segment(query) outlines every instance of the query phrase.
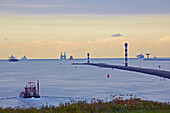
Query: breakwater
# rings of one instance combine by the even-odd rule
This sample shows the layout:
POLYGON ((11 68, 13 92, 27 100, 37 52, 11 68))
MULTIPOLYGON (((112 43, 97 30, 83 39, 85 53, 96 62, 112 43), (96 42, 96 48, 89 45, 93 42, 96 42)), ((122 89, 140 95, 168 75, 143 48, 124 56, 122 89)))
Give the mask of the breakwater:
POLYGON ((157 70, 153 69, 143 68, 137 67, 127 66, 113 65, 102 63, 73 63, 70 65, 87 65, 100 67, 107 68, 118 69, 130 71, 138 72, 147 74, 154 75, 161 77, 167 78, 170 79, 170 71, 157 70))
POLYGON ((170 59, 167 59, 155 58, 156 59, 152 58, 146 59, 148 58, 142 60, 149 61, 170 61, 170 59))

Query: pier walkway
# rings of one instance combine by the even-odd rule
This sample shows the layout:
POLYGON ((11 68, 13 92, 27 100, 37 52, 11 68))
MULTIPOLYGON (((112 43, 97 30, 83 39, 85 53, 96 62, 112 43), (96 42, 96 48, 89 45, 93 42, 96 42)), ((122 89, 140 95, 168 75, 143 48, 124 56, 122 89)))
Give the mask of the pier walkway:
POLYGON ((113 68, 111 69, 115 68, 118 69, 131 71, 143 73, 148 74, 154 75, 170 79, 170 71, 157 70, 153 69, 144 68, 136 67, 127 66, 113 65, 102 63, 73 63, 70 65, 88 65, 101 67, 106 68, 113 68))

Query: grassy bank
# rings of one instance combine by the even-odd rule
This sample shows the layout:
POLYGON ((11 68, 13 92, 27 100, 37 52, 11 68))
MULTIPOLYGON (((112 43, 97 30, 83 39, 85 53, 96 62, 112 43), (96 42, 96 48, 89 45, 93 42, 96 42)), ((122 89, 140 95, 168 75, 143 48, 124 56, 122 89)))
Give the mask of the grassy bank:
POLYGON ((23 112, 26 113, 112 113, 116 112, 123 113, 170 113, 170 104, 165 102, 164 103, 146 100, 142 100, 139 98, 135 98, 134 96, 130 95, 130 98, 126 99, 125 100, 123 96, 115 97, 117 96, 111 96, 111 97, 110 101, 102 100, 93 98, 91 101, 91 102, 82 101, 78 101, 78 102, 73 100, 69 102, 62 104, 56 107, 57 106, 47 106, 49 105, 44 106, 43 105, 41 109, 33 108, 34 107, 28 108, 4 108, 0 108, 0 113, 10 113, 8 112, 17 113, 23 112))

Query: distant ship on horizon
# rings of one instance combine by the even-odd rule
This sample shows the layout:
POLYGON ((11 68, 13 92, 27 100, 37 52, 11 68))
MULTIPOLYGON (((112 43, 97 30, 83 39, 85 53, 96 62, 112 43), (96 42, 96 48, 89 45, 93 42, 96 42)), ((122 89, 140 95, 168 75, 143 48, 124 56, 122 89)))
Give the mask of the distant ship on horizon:
POLYGON ((73 60, 73 56, 70 56, 69 60, 73 60))
POLYGON ((27 60, 26 56, 25 56, 20 59, 22 60, 27 60))
POLYGON ((18 62, 20 60, 16 59, 16 56, 15 58, 12 54, 11 57, 9 57, 8 61, 11 62, 18 62))
POLYGON ((143 54, 139 54, 138 56, 137 54, 137 58, 144 58, 144 55, 143 54))

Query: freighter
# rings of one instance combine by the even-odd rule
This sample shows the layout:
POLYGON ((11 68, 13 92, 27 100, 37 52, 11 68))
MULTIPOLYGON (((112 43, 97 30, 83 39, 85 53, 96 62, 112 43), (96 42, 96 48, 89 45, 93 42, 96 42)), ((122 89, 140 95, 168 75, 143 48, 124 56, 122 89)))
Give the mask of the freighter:
POLYGON ((8 61, 11 62, 18 62, 20 60, 16 59, 16 56, 15 58, 12 54, 11 57, 9 57, 8 61))

